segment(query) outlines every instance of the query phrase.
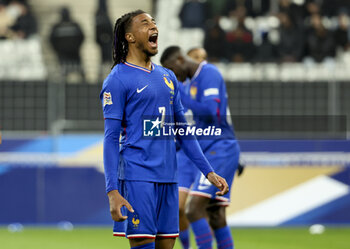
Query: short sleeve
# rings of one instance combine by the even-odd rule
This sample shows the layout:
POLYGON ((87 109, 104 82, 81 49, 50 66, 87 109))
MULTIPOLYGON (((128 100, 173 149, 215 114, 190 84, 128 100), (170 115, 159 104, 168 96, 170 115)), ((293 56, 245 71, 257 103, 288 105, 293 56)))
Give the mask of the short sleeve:
POLYGON ((212 67, 205 71, 204 72, 200 86, 202 95, 201 98, 201 102, 204 102, 208 100, 213 100, 220 99, 220 87, 223 81, 223 79, 220 73, 217 69, 212 67))
POLYGON ((105 119, 109 118, 114 119, 122 120, 123 118, 124 111, 127 95, 127 91, 125 87, 122 82, 118 79, 110 75, 104 82, 102 90, 100 94, 100 99, 102 103, 103 109, 103 114, 105 119))

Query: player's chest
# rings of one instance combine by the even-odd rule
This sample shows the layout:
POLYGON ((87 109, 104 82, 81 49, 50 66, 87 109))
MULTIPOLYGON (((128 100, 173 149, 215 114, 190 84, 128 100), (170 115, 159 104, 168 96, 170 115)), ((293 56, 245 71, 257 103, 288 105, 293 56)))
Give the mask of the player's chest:
POLYGON ((133 83, 129 90, 129 101, 136 103, 142 104, 146 104, 154 102, 162 102, 172 104, 173 102, 175 91, 175 85, 174 83, 167 74, 160 74, 156 75, 149 75, 148 77, 136 78, 133 83))
POLYGON ((201 96, 201 89, 198 81, 191 81, 187 87, 186 91, 189 96, 191 96, 191 98, 195 100, 199 100, 201 96))

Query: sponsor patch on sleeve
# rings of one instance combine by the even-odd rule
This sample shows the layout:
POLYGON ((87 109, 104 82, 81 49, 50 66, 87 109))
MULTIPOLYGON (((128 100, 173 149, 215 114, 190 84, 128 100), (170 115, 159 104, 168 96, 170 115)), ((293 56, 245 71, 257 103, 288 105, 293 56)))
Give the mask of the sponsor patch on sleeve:
POLYGON ((204 96, 219 95, 219 89, 217 88, 209 88, 205 90, 204 91, 204 96))
POLYGON ((113 104, 112 99, 111 93, 109 92, 104 92, 103 97, 103 106, 110 105, 112 105, 113 104))

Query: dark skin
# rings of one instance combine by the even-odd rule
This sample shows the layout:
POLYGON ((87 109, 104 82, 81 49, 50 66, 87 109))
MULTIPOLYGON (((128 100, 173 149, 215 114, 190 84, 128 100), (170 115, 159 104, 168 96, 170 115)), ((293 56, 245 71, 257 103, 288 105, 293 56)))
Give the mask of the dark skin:
MULTIPOLYGON (((152 68, 151 56, 156 55, 158 51, 157 39, 150 39, 154 35, 158 36, 158 30, 154 19, 148 13, 144 13, 134 17, 131 23, 131 27, 126 31, 125 38, 128 42, 128 54, 125 61, 151 70, 152 68)), ((124 198, 120 194, 118 190, 111 190, 108 194, 112 219, 116 221, 122 221, 127 219, 127 216, 122 216, 120 209, 125 205, 132 214, 134 211, 131 204, 124 198)), ((158 238, 154 239, 145 238, 133 239, 129 239, 130 246, 134 247, 150 243, 155 242, 155 249, 172 249, 175 242, 175 238, 158 238)), ((228 191, 228 186, 225 179, 212 172, 207 174, 207 179, 215 186, 219 188, 218 195, 225 195, 228 191)))
POLYGON ((224 206, 215 205, 208 208, 207 209, 207 213, 209 216, 209 223, 213 230, 214 230, 225 227, 227 225, 226 220, 226 207, 224 206), (223 218, 224 216, 224 220, 223 218))
POLYGON ((186 205, 186 201, 188 197, 188 192, 183 191, 179 191, 179 225, 180 231, 183 231, 188 229, 190 225, 190 224, 186 216, 185 209, 186 205))
MULTIPOLYGON (((190 201, 185 211, 185 205, 188 194, 180 192, 179 198, 180 214, 180 230, 186 230, 189 224, 188 221, 192 222, 191 223, 203 218, 209 217, 209 223, 211 227, 215 230, 226 226, 226 207, 218 205, 211 205, 209 208, 210 199, 202 196, 190 196, 190 201), (185 217, 184 212, 186 215, 185 217)), ((174 72, 176 76, 179 81, 184 82, 188 78, 192 78, 197 70, 200 63, 196 62, 191 58, 185 55, 180 51, 176 52, 165 61, 164 60, 163 66, 170 69, 174 72)))
POLYGON ((215 205, 209 206, 210 202, 211 199, 205 197, 193 195, 190 198, 189 203, 186 210, 186 216, 191 223, 201 219, 204 218, 208 217, 209 219, 209 224, 212 228, 214 230, 225 227, 227 225, 226 222, 226 206, 215 205))
POLYGON ((180 52, 176 52, 166 60, 163 64, 163 66, 167 68, 172 70, 175 74, 178 80, 182 82, 183 82, 188 78, 192 78, 198 68, 200 63, 199 63, 184 55, 180 52))
POLYGON ((136 16, 132 20, 131 27, 127 31, 125 37, 128 42, 128 54, 126 58, 126 61, 131 63, 151 70, 152 68, 151 56, 155 56, 158 52, 158 46, 157 41, 151 43, 149 39, 152 35, 157 34, 158 36, 158 30, 154 19, 148 14, 144 13, 136 16))

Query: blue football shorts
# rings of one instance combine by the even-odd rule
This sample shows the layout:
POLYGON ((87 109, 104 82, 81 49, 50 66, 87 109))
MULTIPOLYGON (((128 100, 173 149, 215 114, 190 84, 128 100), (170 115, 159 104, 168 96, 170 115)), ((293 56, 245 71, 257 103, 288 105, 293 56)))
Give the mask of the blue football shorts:
POLYGON ((215 193, 219 191, 217 187, 213 186, 206 178, 203 174, 198 174, 190 194, 195 195, 201 196, 212 199, 216 205, 221 205, 225 206, 229 205, 230 201, 231 188, 235 173, 238 167, 240 150, 238 142, 235 141, 234 143, 231 142, 230 146, 224 146, 222 145, 215 147, 215 145, 204 153, 209 162, 212 166, 215 172, 226 180, 228 184, 229 188, 229 192, 223 196, 217 196, 215 193))
POLYGON ((188 192, 190 191, 192 185, 196 179, 197 176, 200 172, 196 166, 193 163, 186 155, 182 149, 180 149, 177 153, 178 176, 178 179, 179 191, 188 192))
POLYGON ((134 210, 134 213, 129 212, 124 206, 122 209, 122 214, 129 217, 123 222, 114 222, 113 233, 114 236, 125 236, 130 239, 133 238, 157 238, 155 237, 174 238, 179 236, 179 216, 178 212, 179 208, 178 191, 178 183, 159 183, 139 181, 126 181, 120 181, 119 186, 120 184, 119 190, 122 196, 130 203, 134 210))

